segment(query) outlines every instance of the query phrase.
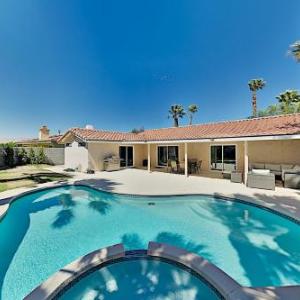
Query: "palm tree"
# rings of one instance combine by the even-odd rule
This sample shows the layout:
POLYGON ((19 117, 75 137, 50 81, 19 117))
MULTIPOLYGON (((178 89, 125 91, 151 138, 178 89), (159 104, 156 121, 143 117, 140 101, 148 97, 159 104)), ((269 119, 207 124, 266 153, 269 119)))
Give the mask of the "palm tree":
POLYGON ((294 56, 294 57, 298 63, 299 61, 300 63, 300 41, 296 41, 294 44, 290 45, 290 49, 288 53, 293 56, 294 56))
POLYGON ((198 112, 198 106, 196 104, 192 104, 188 106, 188 111, 189 121, 189 125, 192 125, 193 117, 194 113, 198 112))
POLYGON ((183 106, 179 104, 175 104, 171 106, 169 110, 169 117, 173 118, 174 122, 174 127, 178 127, 179 125, 179 118, 182 118, 185 114, 185 112, 183 106))
POLYGON ((281 108, 284 114, 289 113, 299 112, 300 106, 300 95, 297 90, 286 90, 286 91, 280 94, 276 97, 281 105, 281 108))
POLYGON ((252 116, 255 117, 257 116, 257 103, 256 92, 264 87, 266 83, 263 79, 253 79, 248 82, 248 85, 252 94, 252 116))

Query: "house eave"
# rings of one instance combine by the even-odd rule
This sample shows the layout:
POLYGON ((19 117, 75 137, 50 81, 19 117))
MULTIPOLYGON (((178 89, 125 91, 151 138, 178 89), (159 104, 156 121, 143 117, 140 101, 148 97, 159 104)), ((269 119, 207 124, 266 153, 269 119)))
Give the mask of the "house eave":
POLYGON ((276 135, 256 136, 234 137, 220 137, 214 138, 192 139, 163 139, 143 141, 118 140, 117 141, 105 140, 95 140, 91 139, 83 140, 89 143, 101 143, 122 144, 154 144, 161 143, 159 144, 176 143, 197 143, 204 142, 202 143, 223 142, 228 142, 233 141, 231 142, 246 141, 259 141, 282 140, 289 140, 300 139, 300 134, 288 134, 286 135, 276 135))

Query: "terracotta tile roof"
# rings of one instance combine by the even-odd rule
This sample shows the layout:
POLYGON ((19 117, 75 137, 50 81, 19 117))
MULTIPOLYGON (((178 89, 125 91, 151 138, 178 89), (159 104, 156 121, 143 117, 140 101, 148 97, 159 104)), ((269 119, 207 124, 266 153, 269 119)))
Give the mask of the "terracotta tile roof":
POLYGON ((157 141, 180 140, 209 139, 247 137, 264 136, 285 135, 300 134, 300 113, 284 115, 249 119, 202 124, 187 126, 147 130, 138 134, 129 133, 88 129, 74 128, 69 131, 74 133, 78 137, 88 141, 129 141, 157 141))
POLYGON ((46 140, 39 140, 38 138, 26 139, 22 139, 15 141, 18 143, 45 143, 58 142, 58 140, 63 136, 61 135, 53 135, 48 137, 50 138, 46 140))
POLYGON ((77 128, 73 128, 68 131, 72 132, 76 136, 85 140, 109 141, 133 141, 139 138, 139 134, 127 133, 123 132, 107 131, 92 129, 77 128))

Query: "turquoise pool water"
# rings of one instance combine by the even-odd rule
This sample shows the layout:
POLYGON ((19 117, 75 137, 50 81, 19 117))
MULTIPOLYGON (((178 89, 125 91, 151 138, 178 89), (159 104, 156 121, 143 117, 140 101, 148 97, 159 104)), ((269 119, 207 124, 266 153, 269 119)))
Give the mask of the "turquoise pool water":
POLYGON ((192 300, 218 300, 219 298, 214 291, 199 279, 188 272, 177 267, 164 262, 152 260, 140 259, 136 260, 120 262, 97 270, 81 280, 73 286, 59 299, 64 300, 100 299, 115 300, 125 299, 136 300, 183 300, 187 299, 192 300))
POLYGON ((202 255, 222 269, 243 285, 256 286, 300 284, 300 226, 297 224, 270 212, 247 205, 204 196, 164 197, 153 198, 124 196, 95 191, 86 187, 62 187, 27 195, 14 202, 5 218, 0 223, 0 283, 2 300, 19 300, 37 285, 59 269, 75 259, 96 249, 121 242, 129 249, 146 248, 148 241, 152 240, 172 244, 202 255), (247 210, 248 219, 244 217, 247 210))

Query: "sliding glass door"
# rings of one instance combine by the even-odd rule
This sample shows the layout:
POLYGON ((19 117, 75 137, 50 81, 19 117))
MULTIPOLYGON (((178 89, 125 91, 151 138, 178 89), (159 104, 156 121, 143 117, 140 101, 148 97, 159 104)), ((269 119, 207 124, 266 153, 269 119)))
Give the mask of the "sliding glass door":
POLYGON ((158 159, 157 161, 159 166, 167 166, 168 160, 172 160, 177 161, 179 160, 178 153, 178 146, 158 146, 157 151, 158 155, 158 159))
POLYGON ((236 168, 236 146, 234 145, 212 145, 211 148, 211 168, 212 170, 216 170, 228 172, 234 171, 236 168))
POLYGON ((123 167, 129 167, 133 166, 133 146, 120 146, 119 150, 120 162, 120 166, 123 167))

